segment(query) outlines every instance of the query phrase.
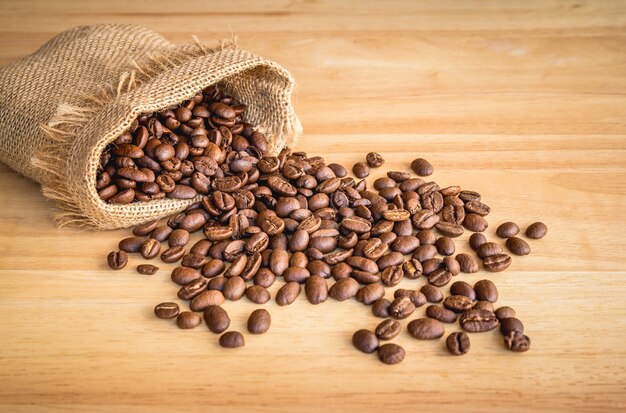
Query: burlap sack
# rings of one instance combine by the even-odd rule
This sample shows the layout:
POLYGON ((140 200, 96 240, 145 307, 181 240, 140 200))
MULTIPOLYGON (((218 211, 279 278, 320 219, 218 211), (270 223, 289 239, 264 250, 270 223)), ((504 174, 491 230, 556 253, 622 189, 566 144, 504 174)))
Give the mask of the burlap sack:
POLYGON ((246 121, 254 125, 267 135, 272 152, 277 152, 286 144, 291 144, 302 131, 290 100, 295 80, 278 64, 237 48, 232 44, 223 44, 216 50, 197 44, 176 47, 153 31, 135 25, 96 25, 75 28, 59 34, 33 54, 2 68, 0 74, 0 161, 42 185, 44 195, 55 201, 57 222, 59 226, 69 225, 87 228, 110 229, 130 226, 169 215, 186 207, 195 200, 162 200, 126 205, 108 204, 99 199, 95 187, 96 173, 101 152, 108 144, 126 130, 139 114, 161 110, 190 98, 197 92, 210 85, 218 83, 224 91, 247 105, 246 121))

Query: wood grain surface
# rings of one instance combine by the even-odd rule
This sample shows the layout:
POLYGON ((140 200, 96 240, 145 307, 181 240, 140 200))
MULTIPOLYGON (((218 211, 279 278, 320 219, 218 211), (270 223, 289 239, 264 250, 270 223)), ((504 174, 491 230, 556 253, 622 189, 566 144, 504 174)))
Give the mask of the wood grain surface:
MULTIPOLYGON (((239 45, 284 64, 298 80, 296 107, 306 131, 295 148, 349 165, 363 159, 368 150, 378 150, 387 160, 384 168, 406 170, 411 159, 420 155, 433 162, 436 182, 479 191, 492 209, 487 237, 494 239, 496 225, 510 219, 523 226, 540 219, 550 227, 545 239, 531 242, 532 255, 515 259, 509 271, 458 276, 471 283, 488 276, 499 286, 501 304, 515 307, 532 341, 532 351, 519 355, 507 351, 498 332, 471 335, 471 352, 462 358, 447 355, 443 340, 419 342, 404 332, 394 341, 407 349, 405 361, 389 367, 351 347, 350 337, 357 328, 374 328, 378 321, 361 303, 332 301, 313 307, 301 296, 294 305, 280 309, 273 301, 265 305, 274 317, 271 331, 261 336, 246 335, 246 347, 232 351, 219 348, 216 337, 203 326, 187 332, 151 315, 154 304, 176 298, 176 287, 169 279, 170 264, 153 276, 140 276, 133 268, 142 261, 133 256, 126 270, 112 273, 105 265, 105 256, 128 231, 84 232, 56 229, 38 186, 2 166, 0 177, 0 412, 39 412, 342 411, 523 412, 530 411, 623 412, 626 408, 626 260, 624 251, 626 231, 626 3, 619 1, 379 1, 361 2, 305 1, 219 2, 197 1, 1 1, 0 6, 0 65, 30 54, 54 34, 76 25, 109 22, 138 23, 161 32, 171 41, 186 42, 192 33, 207 42, 237 33, 239 45)), ((254 306, 245 299, 225 304, 235 329, 245 330, 245 320, 254 306)), ((457 251, 467 251, 467 233, 457 243, 457 251)), ((401 286, 414 288, 425 281, 404 281, 401 286)))

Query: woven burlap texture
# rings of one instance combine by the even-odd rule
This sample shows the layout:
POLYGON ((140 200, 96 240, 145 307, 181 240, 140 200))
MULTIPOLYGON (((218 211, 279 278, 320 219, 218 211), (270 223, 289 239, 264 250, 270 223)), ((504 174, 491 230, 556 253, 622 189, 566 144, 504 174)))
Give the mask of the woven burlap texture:
POLYGON ((182 46, 175 46, 153 31, 139 26, 113 24, 77 27, 59 34, 33 54, 0 69, 0 160, 15 170, 40 183, 45 196, 54 201, 56 222, 60 225, 96 229, 111 229, 131 226, 167 216, 186 207, 197 200, 162 200, 124 205, 108 204, 99 199, 94 185, 100 156, 106 145, 125 131, 139 114, 159 111, 188 99, 207 86, 215 84, 248 106, 245 119, 267 135, 272 153, 276 153, 286 145, 292 145, 302 129, 291 102, 294 81, 290 73, 276 63, 240 49, 230 42, 213 49, 198 43, 182 46))

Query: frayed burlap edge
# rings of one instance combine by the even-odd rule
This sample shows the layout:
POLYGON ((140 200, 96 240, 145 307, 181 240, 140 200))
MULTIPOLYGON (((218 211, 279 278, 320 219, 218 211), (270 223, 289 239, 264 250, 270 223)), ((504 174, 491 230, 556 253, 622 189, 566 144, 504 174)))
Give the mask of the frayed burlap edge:
MULTIPOLYGON (((195 44, 151 54, 140 62, 131 62, 131 68, 121 74, 117 83, 99 87, 93 95, 80 97, 78 104, 71 105, 67 104, 61 105, 49 122, 40 126, 51 141, 34 154, 31 164, 47 174, 42 181, 42 192, 45 197, 55 202, 53 215, 58 227, 75 227, 79 229, 112 229, 132 226, 170 215, 198 201, 200 197, 190 200, 178 200, 168 199, 125 205, 116 205, 103 202, 98 196, 95 187, 96 163, 105 147, 125 130, 140 113, 146 113, 140 108, 128 114, 118 130, 109 132, 105 139, 94 145, 89 156, 90 164, 80 182, 73 182, 67 171, 67 162, 74 154, 72 148, 84 126, 114 100, 123 100, 125 95, 158 76, 193 59, 229 49, 236 49, 236 39, 221 41, 219 47, 213 49, 201 44, 194 35, 195 44), (131 219, 124 219, 128 214, 131 219)), ((271 153, 278 153, 286 144, 293 146, 303 128, 290 105, 289 114, 280 125, 267 125, 258 129, 267 134, 271 153)), ((275 63, 259 58, 258 65, 266 65, 277 71, 287 79, 288 87, 287 94, 291 96, 295 82, 290 73, 275 63)), ((238 96, 229 86, 228 78, 218 81, 230 95, 238 96)), ((151 110, 158 111, 192 97, 192 93, 182 100, 151 110)), ((201 86, 196 92, 213 83, 201 86)))

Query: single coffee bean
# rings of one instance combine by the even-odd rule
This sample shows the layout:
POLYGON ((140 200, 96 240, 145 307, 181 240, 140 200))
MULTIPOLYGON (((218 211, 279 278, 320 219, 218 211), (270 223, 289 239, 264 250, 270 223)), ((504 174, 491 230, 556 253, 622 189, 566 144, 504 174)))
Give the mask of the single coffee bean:
POLYGON ((520 231, 519 226, 516 224, 512 222, 506 222, 502 224, 496 229, 496 233, 499 237, 504 238, 510 238, 516 236, 520 231))
POLYGON ((450 294, 455 295, 461 295, 466 297, 473 301, 476 300, 476 293, 471 285, 464 281, 457 281, 450 285, 450 294))
POLYGON ((507 336, 510 332, 515 331, 519 333, 524 333, 524 325, 519 319, 515 318, 506 318, 500 321, 500 330, 503 335, 507 336))
POLYGON ((221 307, 217 305, 209 305, 204 311, 204 319, 210 331, 214 333, 219 334, 227 330, 230 325, 230 319, 227 312, 221 307))
POLYGON ((246 290, 246 284, 243 278, 239 276, 232 276, 226 281, 222 290, 225 299, 233 301, 239 300, 245 294, 246 290))
POLYGON ((154 312, 157 317, 163 319, 171 319, 176 317, 179 313, 179 308, 178 304, 171 302, 165 302, 159 304, 154 308, 154 312))
POLYGON ((369 152, 366 156, 366 161, 369 167, 373 168, 377 168, 383 165, 385 161, 381 155, 375 152, 369 152))
POLYGON ((544 223, 540 222, 536 222, 528 226, 525 232, 526 237, 530 238, 531 239, 539 239, 543 238, 546 234, 548 229, 547 230, 547 226, 544 223))
POLYGON ((372 308, 372 312, 374 316, 382 318, 386 318, 390 316, 389 308, 391 304, 392 303, 388 300, 384 298, 380 298, 373 303, 372 308))
POLYGON ((482 259, 503 253, 502 247, 498 244, 493 242, 486 242, 478 247, 476 251, 478 256, 482 259))
POLYGON ((522 239, 517 237, 509 237, 505 243, 510 252, 516 255, 522 256, 530 254, 530 247, 528 243, 522 239))
POLYGON ((178 292, 178 297, 183 300, 190 300, 201 293, 207 289, 208 284, 209 280, 203 277, 201 277, 181 287, 178 292))
POLYGON ((479 264, 474 257, 468 254, 464 253, 459 253, 455 258, 459 265, 460 271, 464 273, 473 273, 478 272, 479 268, 479 264))
POLYGON ((449 256, 455 253, 455 244, 451 237, 445 236, 441 236, 443 237, 438 238, 435 245, 440 255, 449 256))
POLYGON ((310 303, 315 305, 326 301, 328 297, 328 287, 325 279, 319 275, 312 275, 306 279, 305 286, 305 294, 307 298, 310 303))
POLYGON ((160 242, 167 240, 170 235, 173 231, 173 229, 167 225, 163 225, 156 228, 151 232, 150 237, 151 238, 155 239, 160 242))
POLYGON ((170 235, 168 239, 168 243, 169 247, 185 246, 189 242, 190 236, 189 232, 183 229, 175 229, 170 235))
POLYGON ((475 233, 471 235, 469 239, 470 247, 475 251, 483 244, 487 242, 485 235, 480 233, 475 233))
POLYGON ((405 358, 405 350, 400 346, 393 343, 389 343, 383 345, 379 347, 377 353, 380 361, 386 364, 391 365, 399 363, 405 358))
POLYGON ((241 347, 245 345, 244 338, 242 334, 236 331, 230 331, 225 333, 220 336, 219 341, 220 346, 227 348, 236 348, 241 347))
POLYGON ((173 263, 179 261, 183 257, 186 252, 184 246, 178 246, 166 249, 161 255, 161 261, 168 263, 173 263))
POLYGON ((126 266, 128 262, 128 256, 126 252, 122 250, 118 251, 113 251, 108 254, 107 258, 107 262, 110 268, 114 270, 120 270, 126 266))
POLYGON ((260 268, 254 276, 253 281, 254 284, 264 286, 262 287, 268 288, 273 284, 276 278, 272 271, 268 268, 260 268))
POLYGON ((459 193, 459 198, 466 202, 476 201, 480 201, 481 197, 482 196, 478 193, 474 191, 473 191, 464 190, 459 193))
POLYGON ((421 158, 416 158, 418 159, 413 160, 411 164, 411 168, 417 175, 422 176, 428 176, 432 174, 433 172, 433 168, 431 164, 426 160, 421 158))
POLYGON ((465 354, 469 351, 470 345, 470 340, 468 335, 464 332, 454 332, 449 335, 446 340, 446 345, 450 353, 454 355, 461 355, 465 354))
POLYGON ((420 245, 415 251, 411 257, 416 259, 423 264, 424 262, 433 258, 437 255, 437 248, 433 245, 420 245))
POLYGON ((175 283, 182 286, 190 283, 197 279, 201 278, 201 273, 197 270, 192 268, 186 267, 176 267, 171 274, 171 280, 175 283))
POLYGON ((357 292, 356 296, 356 300, 366 305, 372 304, 377 300, 383 297, 385 293, 384 287, 378 283, 373 283, 367 285, 363 287, 357 292))
POLYGON ((141 244, 140 248, 140 252, 143 257, 147 259, 151 259, 155 257, 159 254, 161 246, 160 247, 160 242, 152 238, 148 238, 141 244))
POLYGON ((406 261, 402 265, 402 271, 405 278, 411 279, 415 279, 419 278, 422 274, 423 269, 421 264, 416 258, 412 258, 406 261))
POLYGON ((432 285, 438 287, 442 287, 448 284, 452 278, 452 274, 447 270, 443 268, 438 268, 440 269, 435 270, 428 275, 428 282, 432 285))
POLYGON ((494 283, 489 280, 480 280, 474 284, 474 289, 476 293, 476 299, 486 301, 493 303, 497 301, 498 297, 498 292, 497 288, 494 283))
POLYGON ((138 226, 133 229, 133 234, 137 236, 146 236, 150 234, 153 230, 157 228, 158 224, 158 220, 154 220, 138 226))
POLYGON ((499 321, 501 321, 507 318, 512 318, 516 317, 516 313, 514 309, 510 307, 506 306, 504 306, 499 308, 495 311, 496 317, 497 317, 499 321))
POLYGON ((411 321, 407 326, 408 331, 411 336, 418 339, 425 340, 437 339, 443 336, 445 332, 443 324, 437 320, 432 318, 422 318, 411 321))
POLYGON ((435 303, 439 303, 444 299, 443 294, 440 289, 434 286, 429 284, 425 284, 420 288, 420 292, 425 296, 428 302, 435 303))
POLYGON ((205 290, 198 295, 193 298, 190 303, 190 310, 199 312, 203 311, 210 305, 220 305, 224 303, 224 297, 222 292, 217 290, 205 290))
POLYGON ((360 287, 358 282, 352 278, 345 278, 337 281, 331 286, 327 294, 332 298, 339 301, 344 301, 351 298, 355 297, 360 287))
POLYGON ((147 264, 142 264, 137 266, 137 272, 143 275, 152 275, 156 273, 159 269, 159 268, 153 265, 147 264))
POLYGON ((435 226, 438 232, 447 237, 452 237, 450 238, 458 237, 462 235, 464 231, 462 226, 456 223, 443 221, 439 221, 435 226))
POLYGON ((442 267, 451 273, 452 276, 457 276, 460 272, 460 264, 456 261, 454 257, 450 256, 443 258, 443 260, 442 267))
POLYGON ((418 229, 422 230, 426 229, 430 229, 434 227, 437 222, 439 222, 439 216, 433 211, 429 209, 423 209, 418 211, 413 215, 412 220, 413 225, 418 229))
POLYGON ((375 335, 381 340, 389 340, 395 337, 400 333, 401 329, 401 324, 397 321, 390 319, 388 319, 383 321, 376 327, 375 331, 375 335))
POLYGON ((252 285, 247 288, 245 293, 247 298, 254 303, 259 304, 263 304, 267 302, 271 298, 269 292, 263 287, 259 285, 252 285))
POLYGON ((194 312, 185 311, 178 314, 176 321, 178 327, 182 329, 191 329, 197 327, 201 323, 201 319, 199 315, 194 312))
POLYGON ((470 332, 485 332, 493 329, 498 326, 498 321, 494 313, 483 310, 476 310, 472 309, 463 313, 459 318, 459 322, 463 330, 470 332))
POLYGON ((486 220, 480 215, 472 213, 466 214, 463 224, 469 231, 476 232, 483 232, 488 228, 488 224, 486 220))
POLYGON ((404 289, 398 289, 394 291, 394 298, 397 299, 403 297, 408 298, 413 304, 417 308, 425 305, 427 301, 426 296, 422 292, 414 290, 404 289))
POLYGON ((266 332, 269 330, 271 323, 271 318, 270 314, 267 310, 263 309, 257 309, 251 313, 248 319, 247 326, 249 332, 253 334, 261 334, 266 332))
POLYGON ((384 285, 389 287, 397 285, 402 279, 404 275, 404 271, 400 265, 388 267, 384 269, 381 275, 381 280, 384 285))
POLYGON ((504 270, 508 268, 512 261, 510 256, 506 254, 497 254, 488 257, 483 260, 483 267, 487 270, 491 272, 499 272, 504 270))
POLYGON ((358 162, 353 165, 352 171, 357 178, 362 179, 368 176, 370 172, 368 164, 364 162, 358 162))
POLYGON ((474 303, 473 309, 478 310, 485 310, 490 312, 494 312, 496 310, 495 309, 492 303, 488 301, 481 300, 474 303))
POLYGON ((299 283, 291 281, 293 282, 288 282, 281 287, 276 294, 276 301, 279 306, 284 306, 293 303, 300 293, 301 287, 299 283))
POLYGON ((476 214, 481 216, 485 216, 489 214, 490 212, 490 207, 487 205, 479 201, 468 201, 464 204, 465 210, 466 208, 467 213, 471 213, 476 214))
POLYGON ((452 295, 445 298, 443 302, 444 307, 448 309, 457 313, 462 313, 472 309, 474 303, 472 299, 466 296, 462 295, 452 295))
POLYGON ((389 308, 389 312, 391 316, 397 319, 404 319, 410 316, 414 312, 416 307, 411 301, 409 297, 404 296, 394 299, 389 308))
POLYGON ((352 337, 352 343, 355 348, 364 353, 370 354, 377 350, 379 346, 379 341, 375 334, 370 331, 362 329, 355 332, 352 337))
POLYGON ((123 239, 119 242, 118 247, 120 250, 129 253, 133 253, 140 252, 142 245, 145 239, 141 237, 130 237, 123 239))
POLYGON ((522 333, 515 331, 510 331, 504 338, 504 342, 507 348, 512 351, 517 352, 524 352, 530 350, 530 340, 527 336, 522 333))
POLYGON ((457 317, 456 313, 443 307, 439 305, 429 305, 426 310, 426 315, 429 317, 444 323, 452 323, 456 322, 457 317))

